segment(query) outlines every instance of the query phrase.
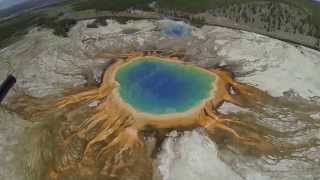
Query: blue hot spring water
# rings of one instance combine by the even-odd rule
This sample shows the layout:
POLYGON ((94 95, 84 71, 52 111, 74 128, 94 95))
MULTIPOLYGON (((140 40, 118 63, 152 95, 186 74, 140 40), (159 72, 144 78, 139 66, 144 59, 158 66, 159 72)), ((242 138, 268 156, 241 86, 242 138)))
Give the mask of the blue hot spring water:
POLYGON ((181 37, 189 36, 191 34, 190 30, 186 25, 175 23, 171 23, 167 25, 162 29, 162 34, 168 37, 178 38, 181 37))
POLYGON ((126 65, 120 68, 116 75, 116 79, 120 84, 119 93, 121 98, 137 110, 142 112, 154 114, 166 114, 171 113, 184 112, 199 104, 202 100, 208 97, 212 89, 212 85, 215 80, 215 77, 208 73, 197 68, 163 60, 154 58, 141 58, 126 65))

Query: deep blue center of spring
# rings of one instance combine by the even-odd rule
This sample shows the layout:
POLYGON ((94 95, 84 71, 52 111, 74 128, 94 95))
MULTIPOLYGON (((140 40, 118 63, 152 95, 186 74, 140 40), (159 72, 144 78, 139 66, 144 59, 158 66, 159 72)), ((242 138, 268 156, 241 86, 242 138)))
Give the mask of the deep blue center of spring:
POLYGON ((138 111, 155 114, 166 114, 171 113, 184 112, 192 108, 198 104, 204 99, 209 96, 215 77, 205 71, 194 67, 153 58, 142 58, 132 62, 120 68, 116 75, 116 79, 120 84, 120 97, 138 111))

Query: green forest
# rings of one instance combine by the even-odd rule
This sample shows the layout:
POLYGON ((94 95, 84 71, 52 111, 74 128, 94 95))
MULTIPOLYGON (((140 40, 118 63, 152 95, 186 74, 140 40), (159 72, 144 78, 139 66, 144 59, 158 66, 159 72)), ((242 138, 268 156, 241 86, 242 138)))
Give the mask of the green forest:
MULTIPOLYGON (((308 34, 316 37, 320 37, 320 5, 315 5, 311 0, 195 0, 136 0, 79 0, 75 1, 70 1, 70 3, 64 3, 60 5, 71 7, 71 12, 78 12, 87 10, 106 11, 116 12, 123 11, 130 9, 136 9, 148 11, 156 11, 165 14, 168 12, 178 14, 178 13, 191 14, 203 12, 218 9, 227 9, 228 7, 259 2, 266 2, 283 3, 300 10, 307 15, 307 18, 303 19, 303 24, 312 24, 313 28, 308 34), (155 2, 156 6, 152 7, 149 5, 155 2)), ((69 30, 77 21, 67 18, 61 19, 62 14, 58 13, 54 16, 46 14, 44 9, 43 11, 31 12, 25 13, 17 17, 0 22, 0 47, 3 47, 17 39, 22 35, 26 33, 30 27, 37 26, 53 29, 54 34, 64 37, 66 37, 69 30)), ((276 24, 275 20, 266 18, 264 21, 270 21, 270 26, 266 27, 268 31, 273 27, 277 27, 281 26, 279 21, 276 24)), ((189 21, 195 25, 199 26, 205 22, 203 19, 191 18, 189 21)), ((301 28, 295 27, 299 33, 300 32, 305 31, 301 28)), ((245 16, 249 21, 248 15, 242 12, 241 16, 245 16)), ((54 6, 59 8, 59 5, 54 6)))

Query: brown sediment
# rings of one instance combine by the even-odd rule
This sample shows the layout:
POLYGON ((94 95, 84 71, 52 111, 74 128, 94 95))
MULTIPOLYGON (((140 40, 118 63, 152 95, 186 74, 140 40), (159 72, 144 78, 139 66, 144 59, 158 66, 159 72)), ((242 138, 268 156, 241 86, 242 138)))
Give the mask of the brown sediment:
MULTIPOLYGON (((138 133, 151 127, 153 129, 176 129, 202 127, 206 129, 209 134, 215 135, 217 130, 228 134, 237 142, 265 152, 270 152, 276 149, 272 144, 267 142, 265 138, 258 135, 254 136, 243 136, 233 127, 250 128, 246 123, 236 120, 222 117, 216 110, 222 102, 227 101, 242 106, 247 98, 257 102, 262 102, 266 94, 255 88, 235 81, 230 73, 220 69, 204 70, 216 78, 210 96, 195 107, 183 113, 176 113, 160 115, 156 115, 137 111, 123 100, 118 93, 119 84, 115 79, 115 74, 119 68, 138 59, 143 57, 155 57, 167 61, 193 66, 182 61, 177 60, 174 55, 168 56, 162 56, 157 52, 154 54, 149 52, 146 56, 142 53, 132 53, 125 56, 121 55, 119 59, 106 70, 100 87, 96 88, 73 95, 67 96, 60 100, 56 105, 57 109, 62 109, 68 106, 88 101, 99 100, 100 104, 96 108, 93 116, 82 122, 77 130, 64 140, 60 148, 62 152, 66 154, 72 152, 72 143, 78 139, 84 140, 83 151, 80 160, 74 161, 62 160, 65 162, 56 165, 55 169, 56 173, 51 173, 58 177, 61 174, 77 169, 85 169, 84 167, 96 166, 97 161, 104 163, 100 165, 100 172, 107 177, 118 177, 120 169, 122 174, 127 167, 134 169, 138 163, 143 163, 152 170, 152 164, 150 158, 145 156, 146 152, 144 142, 138 133), (230 94, 230 87, 237 93, 235 94, 230 94)), ((151 179, 152 173, 143 172, 139 178, 142 179, 151 179)), ((107 56, 110 57, 109 54, 99 54, 99 57, 107 56)), ((95 172, 91 169, 88 174, 95 172)))

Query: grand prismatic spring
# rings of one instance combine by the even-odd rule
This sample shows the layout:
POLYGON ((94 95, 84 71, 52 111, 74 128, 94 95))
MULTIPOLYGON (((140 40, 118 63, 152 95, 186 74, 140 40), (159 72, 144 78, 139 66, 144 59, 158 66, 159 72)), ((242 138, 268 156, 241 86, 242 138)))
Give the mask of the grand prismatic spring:
POLYGON ((230 144, 235 144, 260 153, 272 153, 291 146, 276 146, 265 137, 255 130, 255 124, 247 124, 231 117, 227 117, 218 113, 217 108, 225 101, 241 106, 253 103, 260 105, 268 95, 258 89, 235 81, 230 73, 221 69, 204 69, 181 60, 176 55, 164 55, 154 51, 145 53, 130 53, 126 55, 114 56, 114 62, 105 71, 102 82, 98 87, 89 87, 61 98, 46 98, 39 101, 31 98, 23 100, 19 99, 15 104, 23 106, 23 101, 28 101, 28 107, 24 107, 22 113, 25 117, 34 121, 44 121, 40 118, 45 116, 46 122, 43 126, 50 127, 50 131, 39 137, 36 132, 33 141, 40 144, 32 156, 40 157, 37 162, 28 163, 24 169, 29 170, 30 177, 39 177, 50 180, 71 179, 103 179, 107 178, 122 179, 151 179, 153 175, 153 163, 147 148, 145 135, 151 132, 162 134, 170 130, 181 130, 202 127, 214 138, 230 139, 230 144), (98 105, 91 110, 87 104, 94 102, 98 105), (30 103, 39 103, 34 105, 30 106, 30 103))

